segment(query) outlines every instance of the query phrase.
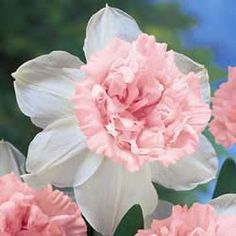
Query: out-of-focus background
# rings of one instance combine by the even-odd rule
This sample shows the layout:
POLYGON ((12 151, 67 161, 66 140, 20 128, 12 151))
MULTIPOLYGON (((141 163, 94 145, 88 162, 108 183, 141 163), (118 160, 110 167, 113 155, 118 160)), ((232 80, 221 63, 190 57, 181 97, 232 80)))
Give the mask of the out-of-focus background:
MULTIPOLYGON (((227 65, 236 65, 236 0, 200 0, 196 1, 184 0, 105 0, 42 0, 38 1, 18 0, 0 0, 0 138, 11 142, 26 155, 28 145, 34 136, 39 130, 31 124, 30 119, 24 116, 19 110, 16 103, 13 86, 13 80, 10 75, 24 62, 42 54, 48 53, 53 50, 65 50, 84 59, 82 48, 87 21, 91 15, 104 6, 106 2, 112 6, 119 7, 135 18, 143 31, 156 36, 158 41, 164 41, 168 43, 170 48, 185 54, 206 66, 209 71, 211 84, 215 90, 221 81, 226 79, 227 65)), ((205 191, 210 191, 208 186, 201 186, 191 195, 184 193, 178 194, 171 192, 174 197, 170 201, 181 202, 190 202, 197 198, 202 199, 206 197, 205 191)), ((228 153, 235 155, 234 147, 228 153)), ((161 186, 158 191, 162 191, 161 186)))

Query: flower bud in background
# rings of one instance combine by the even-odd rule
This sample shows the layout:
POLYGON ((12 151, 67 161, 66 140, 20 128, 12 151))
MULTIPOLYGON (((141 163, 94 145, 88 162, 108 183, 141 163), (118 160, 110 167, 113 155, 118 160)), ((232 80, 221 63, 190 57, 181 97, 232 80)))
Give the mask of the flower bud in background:
POLYGON ((86 225, 82 217, 78 206, 70 200, 68 196, 59 191, 53 191, 51 186, 36 191, 29 188, 26 184, 21 182, 16 176, 16 175, 12 173, 4 176, 0 177, 0 187, 1 191, 0 198, 0 234, 6 236, 49 236, 86 236, 86 225))
POLYGON ((210 124, 210 130, 214 136, 217 143, 222 145, 227 148, 233 145, 236 141, 236 67, 229 67, 228 72, 229 70, 229 77, 228 81, 220 85, 220 87, 215 93, 215 95, 212 100, 213 106, 213 114, 214 118, 210 124))
POLYGON ((219 197, 208 204, 204 205, 197 203, 193 204, 193 206, 189 208, 186 206, 182 207, 178 205, 173 207, 171 216, 167 218, 159 220, 153 220, 150 229, 144 230, 139 230, 136 236, 178 236, 196 235, 222 236, 228 236, 235 235, 236 229, 236 194, 227 194, 219 197))

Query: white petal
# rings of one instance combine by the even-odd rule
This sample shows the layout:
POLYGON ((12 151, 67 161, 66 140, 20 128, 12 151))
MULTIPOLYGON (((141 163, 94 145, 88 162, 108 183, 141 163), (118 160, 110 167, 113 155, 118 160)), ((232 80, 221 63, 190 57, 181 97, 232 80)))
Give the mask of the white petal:
POLYGON ((11 75, 15 78, 14 86, 18 104, 23 113, 31 118, 34 124, 42 128, 44 128, 55 120, 66 116, 73 113, 73 107, 71 101, 71 99, 75 91, 76 83, 82 79, 83 75, 79 69, 82 63, 78 58, 66 52, 60 51, 55 51, 49 54, 41 56, 27 62, 18 68, 16 72, 11 75))
POLYGON ((200 81, 201 90, 201 94, 203 99, 206 103, 210 103, 210 96, 211 98, 210 92, 210 88, 208 72, 206 68, 202 65, 196 62, 184 55, 179 53, 175 52, 175 60, 177 65, 181 72, 188 74, 189 72, 193 72, 198 74, 200 81))
POLYGON ((213 199, 210 203, 216 210, 218 214, 225 215, 236 215, 236 194, 224 194, 217 198, 213 199))
POLYGON ((217 171, 217 160, 215 151, 211 144, 207 139, 207 138, 202 135, 200 138, 199 146, 196 152, 192 156, 185 157, 180 160, 175 164, 169 166, 168 168, 163 166, 160 162, 155 162, 151 163, 152 175, 153 182, 157 182, 166 187, 177 190, 187 190, 195 188, 197 185, 205 183, 215 178, 217 171))
POLYGON ((131 42, 136 39, 139 34, 141 34, 141 31, 133 18, 124 12, 119 9, 107 6, 96 13, 90 18, 86 31, 86 38, 84 44, 84 50, 87 60, 89 59, 92 54, 101 49, 105 47, 110 40, 114 37, 117 37, 123 40, 131 42))
POLYGON ((87 220, 96 230, 104 235, 114 235, 113 233, 124 215, 133 205, 140 204, 144 217, 153 212, 157 204, 157 194, 151 182, 150 170, 147 166, 142 168, 139 172, 129 172, 122 166, 114 163, 108 159, 103 161, 103 162, 94 175, 86 182, 83 185, 75 186, 75 194, 77 202, 83 214, 87 220))
POLYGON ((55 122, 48 126, 45 130, 38 134, 30 144, 26 164, 26 170, 31 173, 22 177, 29 183, 29 184, 38 187, 51 183, 58 187, 70 187, 76 184, 81 184, 89 178, 96 170, 102 162, 102 157, 92 153, 87 149, 86 141, 80 130, 76 120, 72 117, 68 118, 62 119, 55 122))
POLYGON ((145 228, 150 228, 151 226, 152 221, 156 219, 164 219, 170 216, 172 212, 172 208, 173 206, 172 204, 168 202, 163 200, 159 200, 156 208, 152 214, 147 216, 145 219, 145 228))
POLYGON ((4 141, 0 141, 0 176, 4 175, 8 173, 13 172, 18 176, 20 176, 20 174, 24 173, 24 166, 25 158, 22 153, 9 143, 4 141))

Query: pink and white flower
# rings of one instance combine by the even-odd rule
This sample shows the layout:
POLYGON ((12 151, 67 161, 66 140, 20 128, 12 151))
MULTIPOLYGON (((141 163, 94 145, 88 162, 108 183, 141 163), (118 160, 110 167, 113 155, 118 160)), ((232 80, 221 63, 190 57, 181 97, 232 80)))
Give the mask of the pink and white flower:
POLYGON ((214 118, 210 124, 210 129, 215 138, 217 143, 221 144, 227 148, 231 146, 236 143, 236 67, 229 67, 229 80, 221 85, 219 89, 215 93, 215 95, 212 100, 213 106, 213 114, 214 118))
POLYGON ((87 61, 86 66, 76 57, 66 52, 56 51, 39 57, 23 64, 13 75, 16 95, 19 106, 23 113, 30 117, 33 123, 43 129, 30 144, 26 164, 27 171, 31 173, 23 178, 33 185, 43 186, 49 182, 59 187, 74 186, 76 199, 84 216, 95 229, 105 235, 112 235, 120 221, 129 208, 136 204, 141 206, 144 217, 150 214, 157 206, 157 195, 151 181, 179 190, 191 189, 216 177, 217 163, 214 150, 206 138, 200 134, 206 125, 210 114, 208 106, 210 96, 207 70, 203 66, 180 54, 166 49, 166 44, 156 43, 154 37, 143 34, 134 19, 119 9, 107 7, 94 14, 88 24, 84 48, 87 61))
POLYGON ((12 173, 0 177, 0 187, 1 191, 0 198, 0 234, 3 236, 59 236, 86 236, 87 232, 86 225, 76 204, 69 199, 70 198, 57 190, 53 191, 51 186, 36 191, 29 188, 26 184, 21 182, 16 176, 16 175, 12 173))
POLYGON ((143 230, 139 230, 136 235, 137 236, 179 236, 177 235, 185 236, 189 235, 194 236, 225 236, 234 235, 236 231, 236 207, 235 209, 236 195, 234 194, 227 194, 219 197, 215 199, 209 204, 205 204, 205 205, 197 203, 193 204, 193 206, 189 208, 186 206, 183 207, 178 205, 177 206, 173 206, 171 215, 169 217, 161 219, 153 219, 150 229, 143 230))
POLYGON ((5 236, 53 236, 86 236, 87 232, 86 225, 81 215, 81 213, 77 205, 71 201, 69 197, 65 195, 61 192, 56 190, 54 192, 50 185, 40 190, 34 190, 18 179, 20 174, 24 173, 24 165, 25 159, 22 153, 9 143, 4 141, 0 141, 0 191, 0 235, 5 236))
POLYGON ((85 134, 89 148, 96 153, 110 158, 125 165, 128 170, 133 171, 139 170, 145 163, 159 161, 165 166, 175 163, 182 158, 192 154, 196 151, 200 134, 204 129, 210 117, 210 110, 208 104, 203 101, 203 97, 200 92, 200 81, 197 73, 191 72, 185 74, 180 71, 175 61, 175 53, 167 50, 167 45, 163 43, 156 43, 154 37, 142 34, 131 43, 117 38, 112 39, 104 49, 97 52, 89 59, 86 65, 81 66, 81 70, 86 76, 83 82, 77 84, 75 100, 76 112, 82 132, 85 134))

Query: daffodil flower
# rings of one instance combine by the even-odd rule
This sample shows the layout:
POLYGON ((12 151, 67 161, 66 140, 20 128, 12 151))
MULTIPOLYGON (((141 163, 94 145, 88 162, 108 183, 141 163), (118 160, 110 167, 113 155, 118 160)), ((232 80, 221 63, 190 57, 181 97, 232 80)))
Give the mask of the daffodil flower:
POLYGON ((173 189, 180 190, 191 189, 214 178, 217 170, 217 162, 213 147, 201 133, 207 124, 210 115, 209 104, 209 87, 207 70, 203 66, 176 52, 168 51, 166 44, 156 42, 154 37, 142 33, 134 19, 121 10, 106 6, 90 18, 87 28, 84 49, 87 63, 85 64, 75 56, 63 51, 56 51, 36 58, 25 63, 13 74, 16 97, 19 107, 25 115, 29 116, 34 124, 43 129, 30 144, 25 168, 30 173, 22 177, 31 185, 39 186, 51 183, 58 187, 74 187, 76 199, 85 218, 96 230, 104 235, 112 235, 123 216, 133 204, 139 204, 145 217, 153 212, 158 203, 158 197, 152 182, 156 182, 173 189))

